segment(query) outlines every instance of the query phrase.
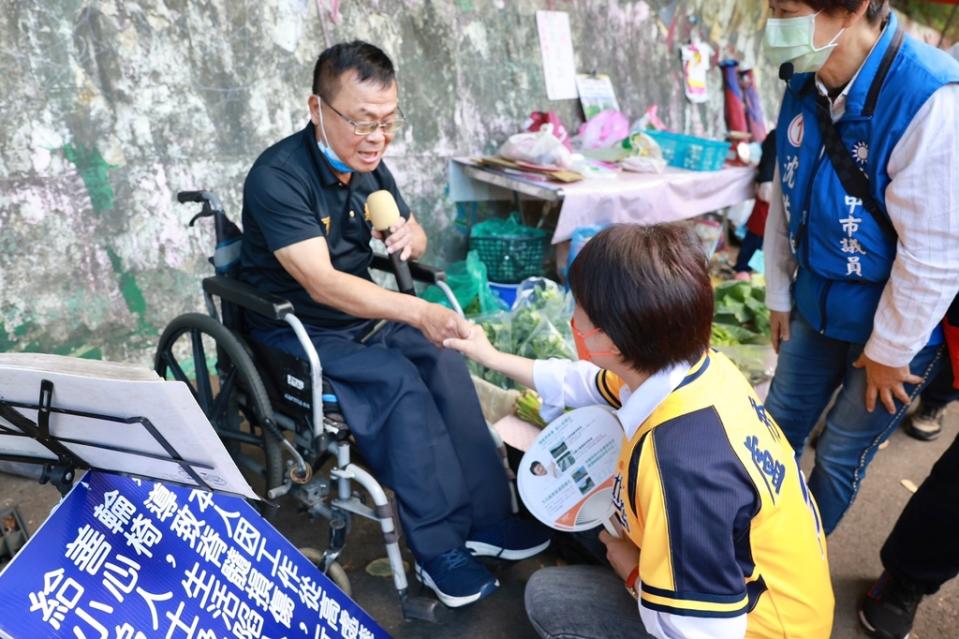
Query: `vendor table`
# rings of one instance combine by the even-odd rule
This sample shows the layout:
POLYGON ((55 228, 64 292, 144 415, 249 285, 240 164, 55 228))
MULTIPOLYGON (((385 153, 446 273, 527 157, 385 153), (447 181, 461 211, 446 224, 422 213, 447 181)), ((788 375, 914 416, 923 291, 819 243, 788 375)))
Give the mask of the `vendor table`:
POLYGON ((552 244, 568 241, 576 228, 603 223, 630 222, 644 224, 666 223, 690 218, 741 203, 753 197, 754 167, 729 167, 713 172, 696 172, 669 167, 661 174, 621 172, 605 177, 591 177, 575 183, 560 183, 543 180, 532 174, 516 173, 481 166, 472 158, 458 157, 450 161, 450 197, 455 202, 499 200, 525 196, 561 205, 552 244))

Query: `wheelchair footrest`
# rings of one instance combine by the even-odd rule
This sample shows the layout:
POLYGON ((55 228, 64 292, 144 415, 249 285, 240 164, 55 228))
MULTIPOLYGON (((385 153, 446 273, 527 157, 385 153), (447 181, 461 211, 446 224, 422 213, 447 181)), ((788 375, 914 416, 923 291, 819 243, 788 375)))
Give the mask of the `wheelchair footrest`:
POLYGON ((417 620, 426 621, 432 623, 441 623, 449 616, 449 611, 441 602, 436 599, 418 596, 404 596, 401 601, 401 606, 403 614, 405 620, 417 620))

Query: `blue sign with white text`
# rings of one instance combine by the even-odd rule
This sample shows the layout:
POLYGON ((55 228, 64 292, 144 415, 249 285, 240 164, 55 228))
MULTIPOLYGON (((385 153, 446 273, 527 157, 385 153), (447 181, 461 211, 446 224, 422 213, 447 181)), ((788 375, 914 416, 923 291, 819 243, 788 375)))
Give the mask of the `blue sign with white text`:
POLYGON ((83 478, 0 575, 0 634, 17 639, 56 637, 87 639, 322 639, 331 638, 368 639, 389 637, 387 633, 242 499, 179 486, 92 471, 83 478))

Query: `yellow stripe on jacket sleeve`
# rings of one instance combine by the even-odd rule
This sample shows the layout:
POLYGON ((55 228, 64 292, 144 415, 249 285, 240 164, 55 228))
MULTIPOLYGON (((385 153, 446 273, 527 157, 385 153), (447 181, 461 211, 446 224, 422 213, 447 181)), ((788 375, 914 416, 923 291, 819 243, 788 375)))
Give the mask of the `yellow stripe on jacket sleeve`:
POLYGON ((603 368, 596 374, 595 384, 600 396, 611 406, 616 409, 621 408, 622 404, 619 398, 619 392, 623 385, 622 380, 616 375, 603 368))
POLYGON ((727 596, 719 596, 701 595, 690 593, 678 593, 656 588, 642 582, 641 602, 643 606, 649 609, 684 616, 713 617, 735 617, 746 613, 749 606, 749 599, 745 590, 741 595, 727 596))

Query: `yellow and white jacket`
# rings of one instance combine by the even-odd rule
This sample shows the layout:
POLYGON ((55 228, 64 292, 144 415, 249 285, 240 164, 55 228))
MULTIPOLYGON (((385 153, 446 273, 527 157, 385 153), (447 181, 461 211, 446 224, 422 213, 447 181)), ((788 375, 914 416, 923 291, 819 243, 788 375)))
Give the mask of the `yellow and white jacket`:
POLYGON ((613 495, 619 520, 639 550, 640 612, 646 630, 657 637, 709 638, 824 639, 830 636, 834 606, 825 541, 817 508, 786 439, 739 370, 724 355, 710 350, 695 366, 682 365, 657 373, 632 392, 617 376, 586 361, 540 360, 534 367, 535 388, 543 398, 545 419, 556 416, 565 407, 606 404, 616 409, 627 438, 617 466, 613 495))

